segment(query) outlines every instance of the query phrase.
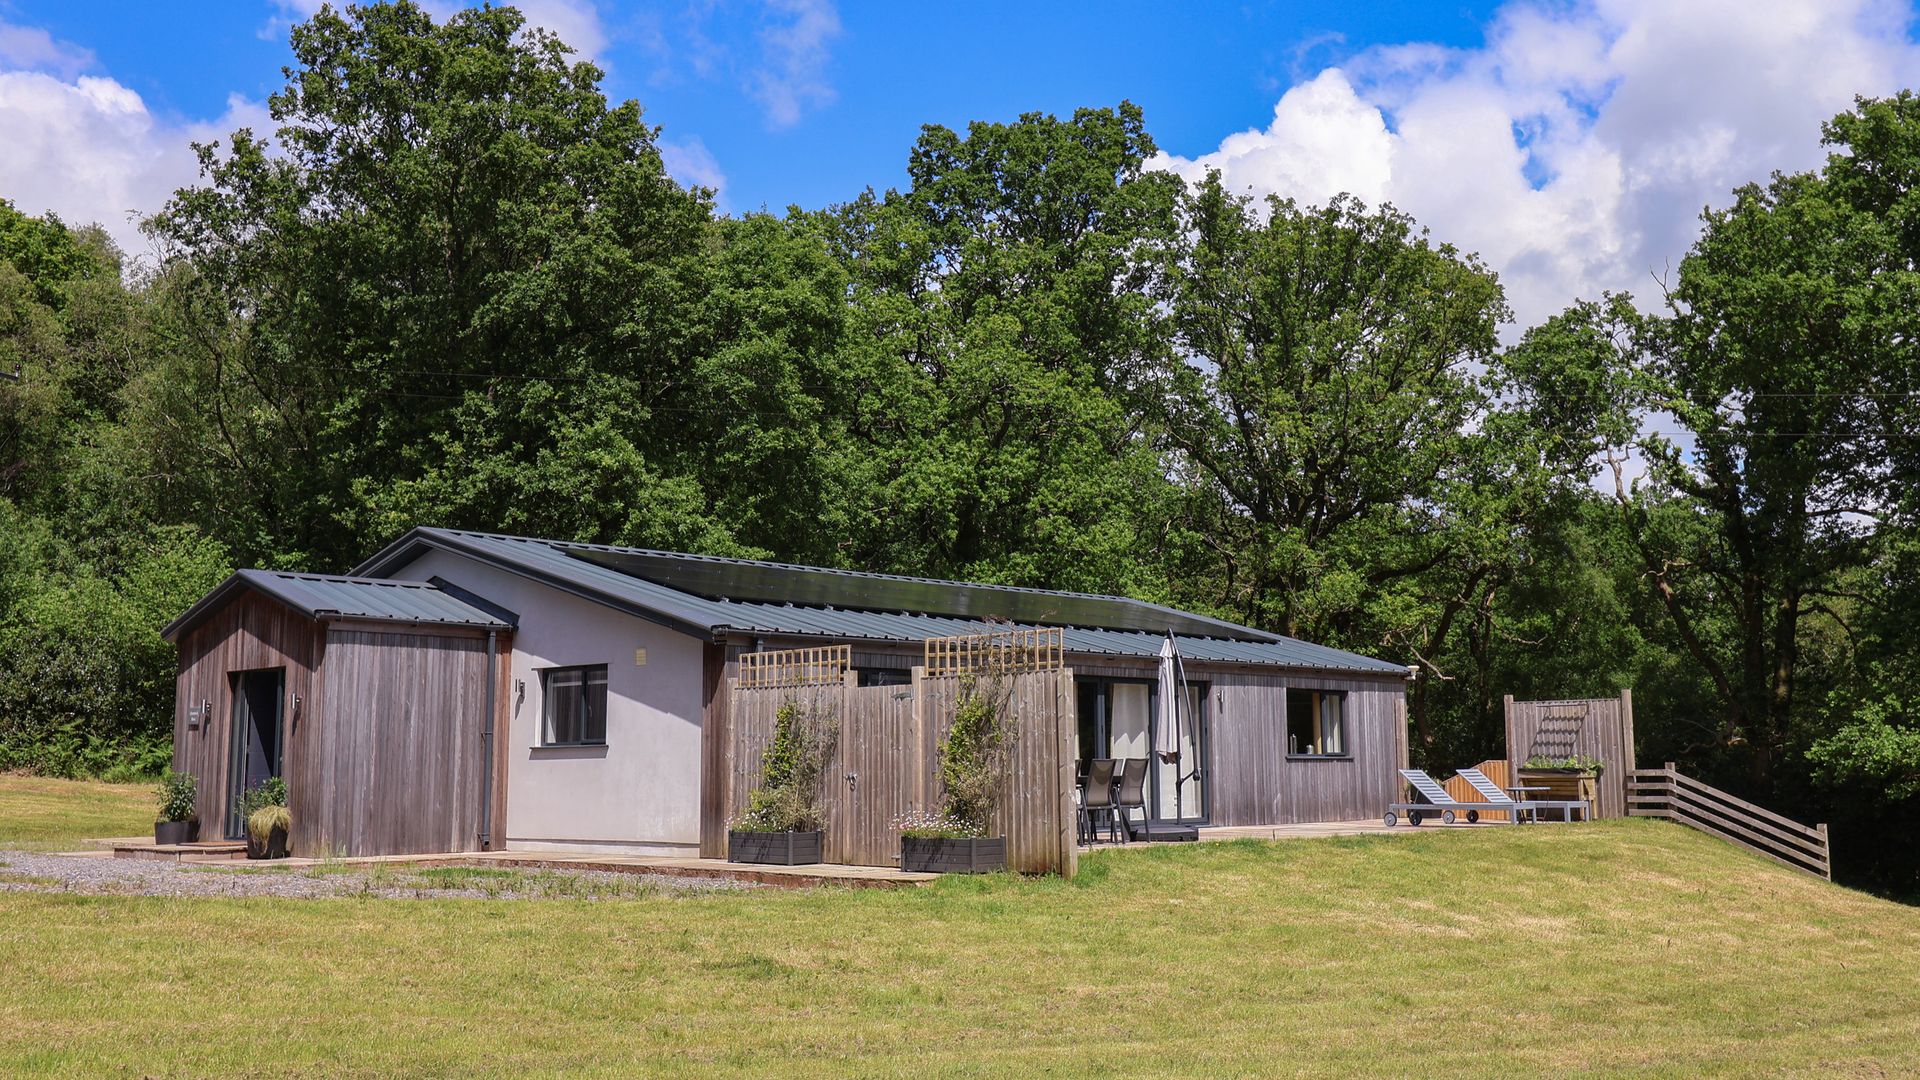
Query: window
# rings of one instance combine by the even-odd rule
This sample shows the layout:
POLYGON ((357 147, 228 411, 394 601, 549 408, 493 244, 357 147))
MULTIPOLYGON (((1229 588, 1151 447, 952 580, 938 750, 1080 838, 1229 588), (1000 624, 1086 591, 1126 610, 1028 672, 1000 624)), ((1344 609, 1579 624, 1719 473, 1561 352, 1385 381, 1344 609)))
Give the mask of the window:
POLYGON ((911 671, 906 669, 861 667, 856 669, 857 685, 861 687, 884 686, 905 686, 911 684, 911 671))
POLYGON ((602 745, 606 739, 607 665, 548 669, 543 672, 545 702, 542 735, 542 746, 602 745))
POLYGON ((1292 757, 1347 757, 1348 753, 1344 739, 1344 692, 1297 689, 1288 689, 1287 694, 1287 756, 1292 757))

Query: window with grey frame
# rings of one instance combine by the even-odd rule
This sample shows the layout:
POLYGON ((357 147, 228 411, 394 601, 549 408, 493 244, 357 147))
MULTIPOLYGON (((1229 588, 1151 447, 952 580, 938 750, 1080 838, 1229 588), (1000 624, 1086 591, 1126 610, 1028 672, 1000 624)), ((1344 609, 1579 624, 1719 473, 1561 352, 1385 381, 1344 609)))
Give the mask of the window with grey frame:
POLYGON ((607 665, 590 665, 543 670, 544 704, 541 738, 541 746, 603 746, 606 741, 607 665))
POLYGON ((1287 756, 1291 758, 1344 758, 1352 756, 1343 736, 1346 692, 1290 688, 1286 692, 1287 756))

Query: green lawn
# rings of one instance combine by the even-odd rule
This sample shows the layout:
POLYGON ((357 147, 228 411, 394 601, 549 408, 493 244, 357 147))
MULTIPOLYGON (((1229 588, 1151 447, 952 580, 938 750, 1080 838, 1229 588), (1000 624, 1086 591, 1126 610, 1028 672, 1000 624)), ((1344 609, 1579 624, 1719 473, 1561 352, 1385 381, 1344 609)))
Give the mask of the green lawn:
POLYGON ((1920 912, 1794 874, 1676 825, 1629 822, 1103 852, 1088 859, 1080 880, 951 879, 918 891, 769 891, 597 901, 176 900, 0 894, 0 1061, 11 1071, 133 1075, 582 1073, 608 1075, 1445 1075, 1834 1073, 1890 1077, 1920 1070, 1920 912))
POLYGON ((0 849, 58 850, 79 848, 85 839, 151 835, 157 807, 157 790, 154 784, 117 784, 0 774, 0 849))

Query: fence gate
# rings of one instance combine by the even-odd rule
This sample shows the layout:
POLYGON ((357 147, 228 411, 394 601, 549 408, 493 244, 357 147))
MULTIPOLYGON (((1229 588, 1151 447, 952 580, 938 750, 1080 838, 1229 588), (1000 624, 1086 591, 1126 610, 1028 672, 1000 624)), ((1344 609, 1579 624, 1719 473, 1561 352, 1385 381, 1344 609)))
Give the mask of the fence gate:
POLYGON ((1600 759, 1604 767, 1596 783, 1596 817, 1622 817, 1627 815, 1627 781, 1635 766, 1631 689, 1626 689, 1616 698, 1516 702, 1510 694, 1504 698, 1506 743, 1510 773, 1513 777, 1531 756, 1563 757, 1579 755, 1600 759))

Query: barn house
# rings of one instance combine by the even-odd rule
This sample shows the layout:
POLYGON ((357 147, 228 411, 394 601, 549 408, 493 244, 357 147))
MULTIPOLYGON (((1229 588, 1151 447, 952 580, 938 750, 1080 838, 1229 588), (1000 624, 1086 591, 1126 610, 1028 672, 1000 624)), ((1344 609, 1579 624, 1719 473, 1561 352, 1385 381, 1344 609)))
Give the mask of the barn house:
POLYGON ((849 688, 909 685, 926 641, 998 627, 1058 627, 1071 680, 1070 752, 1078 758, 1148 758, 1147 816, 1164 824, 1251 825, 1372 818, 1394 797, 1407 755, 1403 666, 1129 598, 1006 587, 419 527, 342 577, 241 570, 165 629, 179 649, 174 768, 199 775, 202 837, 238 836, 244 826, 232 811, 245 787, 277 774, 288 782, 294 854, 365 855, 496 849, 723 856, 726 820, 740 798, 728 717, 729 691, 745 654, 822 645, 847 645, 849 688), (1161 664, 1170 638, 1184 667, 1177 758, 1151 752, 1164 744, 1161 664))

